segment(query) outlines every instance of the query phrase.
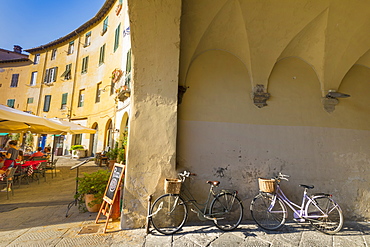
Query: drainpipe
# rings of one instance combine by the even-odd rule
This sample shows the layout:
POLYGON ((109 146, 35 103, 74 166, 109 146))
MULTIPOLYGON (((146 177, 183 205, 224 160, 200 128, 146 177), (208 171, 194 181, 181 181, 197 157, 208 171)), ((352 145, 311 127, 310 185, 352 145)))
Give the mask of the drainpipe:
POLYGON ((74 71, 73 76, 72 96, 71 100, 70 111, 69 110, 70 118, 69 116, 68 120, 71 121, 73 105, 74 103, 74 96, 76 89, 76 83, 77 67, 79 56, 80 48, 80 44, 81 36, 75 30, 75 32, 78 37, 77 47, 75 63, 74 71))

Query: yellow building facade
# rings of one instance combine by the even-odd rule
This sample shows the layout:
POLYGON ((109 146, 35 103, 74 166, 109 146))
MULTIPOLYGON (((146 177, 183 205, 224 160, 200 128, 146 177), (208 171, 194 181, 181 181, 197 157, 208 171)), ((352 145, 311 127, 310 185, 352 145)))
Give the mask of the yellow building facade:
POLYGON ((130 73, 127 69, 130 58, 129 24, 126 5, 121 1, 107 0, 95 16, 75 30, 65 36, 41 46, 25 50, 29 53, 30 65, 18 65, 3 63, 4 72, 0 73, 0 79, 2 83, 0 103, 6 105, 9 99, 16 99, 13 107, 17 109, 30 112, 39 116, 50 118, 56 117, 92 128, 96 129, 97 133, 93 135, 85 134, 72 136, 68 135, 63 148, 63 153, 67 153, 71 145, 78 144, 85 146, 89 155, 106 150, 114 145, 119 138, 122 118, 126 125, 129 112, 129 97, 118 97, 124 89, 129 91, 130 83, 129 79, 130 73), (19 73, 19 82, 17 87, 10 87, 11 74, 19 73), (116 119, 116 115, 120 115, 120 119, 116 119))

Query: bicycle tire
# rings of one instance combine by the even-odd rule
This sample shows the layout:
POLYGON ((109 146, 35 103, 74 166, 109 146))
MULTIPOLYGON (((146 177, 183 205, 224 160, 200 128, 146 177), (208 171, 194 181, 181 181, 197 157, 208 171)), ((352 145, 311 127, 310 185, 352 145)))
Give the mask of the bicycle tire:
POLYGON ((306 206, 305 215, 306 213, 306 219, 310 221, 311 225, 317 230, 326 234, 334 234, 340 231, 343 225, 343 214, 341 209, 337 203, 333 199, 326 195, 318 195, 311 198, 314 201, 309 201, 306 206), (327 217, 322 213, 323 211, 327 216, 327 217))
POLYGON ((252 217, 257 224, 262 228, 266 230, 276 230, 280 228, 284 225, 286 219, 287 211, 285 205, 281 201, 281 200, 274 195, 267 193, 258 193, 254 198, 251 203, 250 208, 252 217), (275 202, 273 206, 269 211, 269 209, 272 205, 273 202, 275 202))
POLYGON ((150 216, 153 227, 159 232, 163 234, 168 235, 173 234, 180 230, 185 223, 188 215, 187 211, 187 207, 183 199, 179 195, 171 194, 164 194, 155 200, 153 204, 150 212, 150 216))
POLYGON ((229 231, 233 230, 238 227, 242 219, 243 215, 243 206, 239 198, 231 193, 219 193, 213 200, 210 206, 210 210, 211 216, 215 218, 214 223, 218 228, 224 231, 229 231))

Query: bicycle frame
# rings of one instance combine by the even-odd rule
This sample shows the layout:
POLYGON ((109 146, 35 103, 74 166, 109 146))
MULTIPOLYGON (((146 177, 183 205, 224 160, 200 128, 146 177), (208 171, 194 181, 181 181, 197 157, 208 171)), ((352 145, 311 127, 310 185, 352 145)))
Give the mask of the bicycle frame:
MULTIPOLYGON (((208 194, 207 200, 203 203, 198 203, 190 191, 184 183, 186 179, 186 177, 180 177, 182 180, 182 186, 180 195, 181 195, 184 200, 188 205, 192 205, 191 211, 198 214, 198 217, 202 216, 204 218, 208 220, 214 220, 215 218, 216 217, 212 217, 211 212, 210 205, 212 200, 211 199, 216 197, 219 193, 215 193, 214 189, 214 185, 211 184, 210 187, 208 194), (201 208, 204 207, 203 209, 201 208)), ((235 191, 232 191, 222 190, 222 192, 231 192, 234 196, 233 200, 231 204, 232 206, 235 199, 236 195, 235 191)), ((226 209, 229 210, 231 209, 226 209)))
POLYGON ((307 219, 316 219, 319 217, 328 217, 328 215, 319 207, 315 201, 310 198, 307 194, 307 188, 304 189, 301 206, 300 206, 293 202, 289 200, 285 194, 283 192, 278 183, 276 185, 276 193, 272 202, 269 208, 270 212, 276 202, 276 198, 279 198, 283 203, 283 204, 288 206, 294 213, 297 217, 307 219), (318 209, 321 214, 319 215, 306 215, 306 209, 305 207, 309 201, 318 209))
MULTIPOLYGON (((201 213, 204 218, 210 214, 210 205, 212 196, 214 197, 217 195, 216 194, 213 190, 213 186, 211 185, 209 190, 207 200, 203 203, 198 203, 198 202, 194 197, 188 188, 184 184, 184 182, 183 181, 181 192, 180 194, 184 200, 188 205, 192 205, 197 212, 197 213, 201 213), (202 207, 204 207, 203 211, 202 208, 202 207), (208 214, 207 212, 208 210, 208 214)), ((190 209, 194 212, 193 208, 190 209)))

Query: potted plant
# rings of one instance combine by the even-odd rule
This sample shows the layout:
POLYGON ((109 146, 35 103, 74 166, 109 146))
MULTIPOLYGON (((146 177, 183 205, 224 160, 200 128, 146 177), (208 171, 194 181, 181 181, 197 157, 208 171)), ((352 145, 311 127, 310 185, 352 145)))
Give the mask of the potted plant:
POLYGON ((79 200, 79 207, 82 211, 86 208, 89 212, 98 212, 102 203, 105 190, 110 176, 110 172, 106 170, 97 170, 99 171, 90 174, 86 173, 83 174, 83 177, 78 178, 78 190, 75 195, 75 199, 79 200))
POLYGON ((76 158, 79 159, 83 157, 86 157, 86 150, 84 146, 80 145, 72 145, 70 149, 70 150, 72 153, 72 158, 76 158))

